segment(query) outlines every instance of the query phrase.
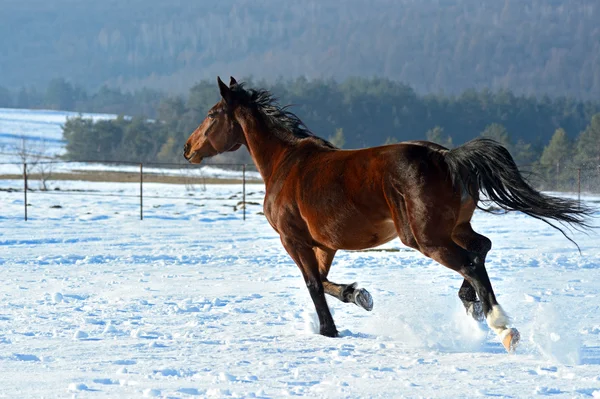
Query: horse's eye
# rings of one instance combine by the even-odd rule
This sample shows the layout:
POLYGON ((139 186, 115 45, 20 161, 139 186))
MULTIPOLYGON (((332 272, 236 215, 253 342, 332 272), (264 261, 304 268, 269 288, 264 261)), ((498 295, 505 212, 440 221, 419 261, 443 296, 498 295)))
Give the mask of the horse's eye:
POLYGON ((208 114, 208 118, 210 119, 214 119, 216 115, 216 113, 214 112, 212 112, 208 114))

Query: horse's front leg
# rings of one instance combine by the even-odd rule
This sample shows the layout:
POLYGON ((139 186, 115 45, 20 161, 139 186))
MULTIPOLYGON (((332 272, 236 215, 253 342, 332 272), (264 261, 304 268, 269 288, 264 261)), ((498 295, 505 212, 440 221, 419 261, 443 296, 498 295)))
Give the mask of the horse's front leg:
POLYGON ((371 311, 373 307, 373 300, 369 292, 363 288, 357 289, 357 283, 347 284, 340 284, 329 281, 327 277, 336 252, 336 250, 321 248, 316 248, 315 252, 319 266, 320 277, 323 285, 325 293, 334 297, 345 303, 353 303, 363 308, 368 311, 371 311))
POLYGON ((329 337, 337 337, 338 333, 327 303, 325 297, 325 291, 319 273, 319 265, 314 251, 312 247, 297 240, 287 238, 282 235, 281 239, 283 246, 294 261, 298 266, 304 278, 307 287, 316 309, 320 325, 320 334, 329 337))

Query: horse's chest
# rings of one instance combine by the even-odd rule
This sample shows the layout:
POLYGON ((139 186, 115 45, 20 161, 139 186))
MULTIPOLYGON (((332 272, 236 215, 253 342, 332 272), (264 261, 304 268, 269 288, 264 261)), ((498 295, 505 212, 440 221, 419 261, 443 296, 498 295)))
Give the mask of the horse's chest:
POLYGON ((269 197, 265 197, 265 199, 263 205, 263 212, 265 217, 269 223, 276 232, 280 233, 280 231, 277 226, 277 216, 276 211, 275 213, 276 208, 274 205, 272 200, 269 200, 269 197))

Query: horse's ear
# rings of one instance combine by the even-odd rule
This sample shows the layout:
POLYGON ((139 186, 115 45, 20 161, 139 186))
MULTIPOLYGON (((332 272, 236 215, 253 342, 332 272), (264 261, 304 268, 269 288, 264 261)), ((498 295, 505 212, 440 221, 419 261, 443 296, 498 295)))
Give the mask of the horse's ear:
POLYGON ((231 91, 227 85, 218 77, 217 80, 220 91, 220 93, 225 102, 230 103, 231 101, 232 95, 231 91))
POLYGON ((230 75, 230 80, 229 87, 231 88, 236 85, 238 84, 235 78, 231 76, 230 75))

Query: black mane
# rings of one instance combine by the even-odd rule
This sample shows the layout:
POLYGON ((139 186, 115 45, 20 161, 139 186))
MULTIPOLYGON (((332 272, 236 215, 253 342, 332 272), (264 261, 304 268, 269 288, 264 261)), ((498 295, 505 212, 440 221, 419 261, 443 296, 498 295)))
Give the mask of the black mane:
POLYGON ((237 99, 244 105, 253 108, 261 114, 268 125, 273 128, 275 133, 281 136, 283 134, 283 139, 302 139, 311 138, 326 147, 334 149, 338 148, 328 141, 312 133, 302 121, 293 113, 288 110, 289 106, 281 106, 276 98, 268 91, 263 89, 259 90, 249 89, 244 89, 244 83, 239 83, 230 88, 235 94, 237 99))

